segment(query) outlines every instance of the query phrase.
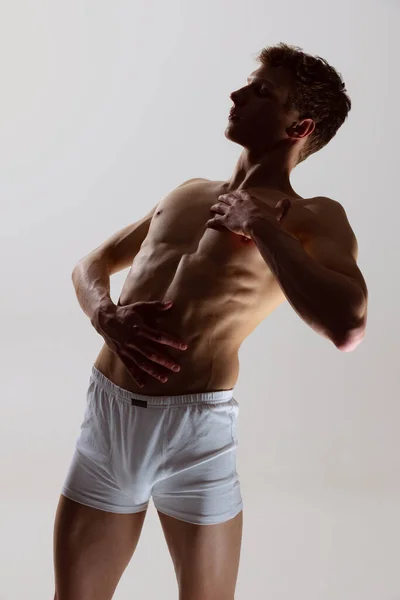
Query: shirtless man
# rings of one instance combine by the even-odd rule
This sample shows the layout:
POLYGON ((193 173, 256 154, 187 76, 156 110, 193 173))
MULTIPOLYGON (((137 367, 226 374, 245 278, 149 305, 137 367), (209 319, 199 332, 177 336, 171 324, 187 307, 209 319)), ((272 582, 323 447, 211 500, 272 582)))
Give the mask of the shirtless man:
POLYGON ((231 95, 235 116, 231 116, 224 135, 244 149, 229 181, 189 180, 167 195, 142 219, 120 231, 80 261, 72 273, 79 304, 105 342, 94 365, 89 386, 86 411, 77 447, 58 506, 54 532, 54 562, 57 600, 110 600, 137 546, 150 496, 157 509, 176 572, 180 600, 233 600, 237 578, 241 544, 243 508, 236 465, 238 403, 232 395, 239 373, 238 351, 245 338, 285 299, 308 325, 342 351, 352 351, 364 337, 367 307, 367 289, 357 264, 357 243, 342 206, 336 201, 325 197, 303 198, 290 186, 290 172, 297 164, 329 142, 347 116, 351 104, 339 75, 325 62, 284 44, 264 49, 258 56, 259 68, 251 74, 246 85, 231 95), (110 300, 109 275, 131 266, 117 305, 110 300))

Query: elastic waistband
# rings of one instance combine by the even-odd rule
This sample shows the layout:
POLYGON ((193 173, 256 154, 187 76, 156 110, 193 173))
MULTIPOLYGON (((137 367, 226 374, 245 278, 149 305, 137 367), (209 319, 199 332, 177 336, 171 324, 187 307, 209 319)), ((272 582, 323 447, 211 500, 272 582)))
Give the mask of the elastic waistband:
POLYGON ((93 365, 91 375, 91 379, 109 393, 130 404, 144 407, 151 406, 163 406, 167 407, 191 404, 208 403, 216 404, 225 402, 233 397, 234 388, 226 390, 177 395, 167 396, 168 395, 152 396, 135 393, 120 387, 110 380, 93 365))

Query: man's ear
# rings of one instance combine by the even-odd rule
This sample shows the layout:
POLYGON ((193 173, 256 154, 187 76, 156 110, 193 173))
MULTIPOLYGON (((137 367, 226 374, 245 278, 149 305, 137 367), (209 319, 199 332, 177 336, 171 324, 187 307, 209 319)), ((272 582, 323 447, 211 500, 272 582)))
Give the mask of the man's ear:
POLYGON ((315 123, 312 119, 308 118, 300 121, 295 122, 288 128, 287 133, 290 138, 295 139, 302 139, 307 137, 312 134, 315 129, 315 123))

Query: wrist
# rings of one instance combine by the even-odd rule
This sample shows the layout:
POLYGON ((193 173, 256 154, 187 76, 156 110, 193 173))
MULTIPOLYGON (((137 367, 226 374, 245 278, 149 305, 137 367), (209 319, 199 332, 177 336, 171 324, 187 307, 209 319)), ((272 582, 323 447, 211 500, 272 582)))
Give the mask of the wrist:
POLYGON ((275 218, 271 219, 262 215, 255 215, 257 216, 250 217, 246 223, 246 230, 253 240, 255 236, 259 235, 268 231, 276 231, 280 229, 279 222, 275 218))
POLYGON ((117 307, 111 299, 110 296, 106 295, 99 300, 98 306, 98 310, 105 311, 113 310, 117 307))
POLYGON ((90 320, 94 328, 100 333, 99 328, 99 322, 105 320, 104 317, 108 318, 112 316, 115 312, 116 306, 112 301, 110 297, 106 296, 106 297, 99 299, 101 300, 97 303, 90 320))

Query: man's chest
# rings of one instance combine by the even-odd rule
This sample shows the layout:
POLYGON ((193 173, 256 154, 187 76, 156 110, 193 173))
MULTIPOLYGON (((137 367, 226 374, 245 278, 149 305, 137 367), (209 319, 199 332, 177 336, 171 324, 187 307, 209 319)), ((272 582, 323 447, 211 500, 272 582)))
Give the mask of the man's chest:
MULTIPOLYGON (((215 215, 210 208, 217 203, 221 188, 218 182, 200 183, 175 190, 161 201, 153 218, 149 232, 149 241, 155 244, 159 243, 171 248, 175 246, 184 253, 194 253, 198 252, 212 259, 218 259, 222 261, 233 260, 254 260, 258 262, 260 258, 258 250, 253 241, 243 236, 233 233, 227 229, 219 231, 207 228, 206 222, 215 215)), ((295 199, 280 225, 284 231, 301 241, 314 234, 316 225, 315 212, 315 206, 311 200, 301 199, 295 199)), ((271 207, 275 207, 277 203, 285 197, 281 192, 274 192, 257 196, 262 202, 271 207)))
POLYGON ((263 268, 267 268, 258 250, 252 241, 243 236, 235 234, 227 229, 217 231, 206 226, 207 221, 213 216, 211 208, 218 200, 219 191, 218 186, 199 184, 176 190, 161 201, 156 212, 153 217, 146 242, 154 249, 162 249, 166 253, 191 257, 192 260, 201 260, 210 265, 223 267, 245 265, 250 266, 252 262, 263 268))

